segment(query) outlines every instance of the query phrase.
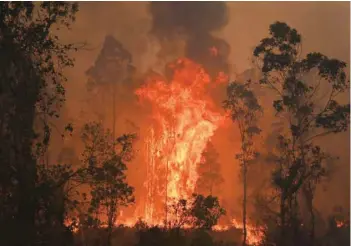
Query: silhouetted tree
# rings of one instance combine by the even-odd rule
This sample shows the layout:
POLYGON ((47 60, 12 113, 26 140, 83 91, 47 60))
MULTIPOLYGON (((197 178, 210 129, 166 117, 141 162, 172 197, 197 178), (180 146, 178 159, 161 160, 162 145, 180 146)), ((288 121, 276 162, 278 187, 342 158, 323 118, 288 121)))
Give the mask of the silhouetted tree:
POLYGON ((325 164, 329 157, 318 145, 314 144, 314 140, 320 137, 347 131, 349 126, 349 104, 342 105, 337 102, 337 95, 347 90, 349 86, 345 72, 346 63, 326 56, 316 52, 310 53, 303 58, 301 52, 301 36, 296 30, 281 22, 276 22, 270 26, 270 33, 269 37, 262 39, 259 45, 254 49, 254 55, 257 59, 262 73, 261 84, 267 86, 276 92, 277 100, 273 101, 273 106, 280 117, 285 117, 287 124, 286 131, 279 136, 276 158, 277 167, 273 174, 273 181, 280 194, 280 222, 281 230, 280 245, 286 245, 294 242, 285 235, 286 227, 293 227, 293 234, 296 236, 301 223, 297 220, 298 208, 297 195, 301 193, 305 199, 310 215, 310 245, 314 245, 314 218, 313 199, 316 186, 326 173, 325 164), (328 94, 323 96, 324 102, 320 102, 319 98, 321 89, 328 94), (289 213, 290 220, 288 224, 286 217, 289 213))
MULTIPOLYGON (((46 2, 35 4, 31 2, 0 2, 0 98, 1 103, 0 110, 0 155, 1 159, 0 176, 0 229, 2 233, 0 244, 9 245, 32 245, 40 239, 41 233, 38 228, 39 212, 44 213, 49 211, 40 208, 40 203, 46 196, 41 193, 37 186, 39 158, 43 153, 50 140, 50 128, 48 121, 53 117, 58 117, 58 109, 64 98, 64 92, 63 82, 66 80, 62 73, 63 67, 72 66, 73 62, 68 55, 68 51, 75 48, 72 44, 65 45, 61 43, 59 37, 53 33, 53 28, 69 27, 77 11, 77 4, 58 2, 46 2), (35 128, 35 122, 40 122, 40 128, 35 128), (36 151, 33 152, 33 144, 36 151)), ((49 222, 46 226, 51 226, 49 222)))
MULTIPOLYGON (((110 35, 106 35, 102 49, 95 62, 95 64, 86 71, 88 77, 87 87, 90 92, 92 92, 92 98, 94 106, 97 102, 97 99, 102 99, 102 107, 106 107, 106 97, 109 98, 112 96, 111 105, 112 103, 112 116, 113 120, 112 125, 112 133, 115 137, 116 109, 116 97, 118 92, 117 90, 121 88, 132 75, 134 71, 134 67, 132 65, 132 55, 124 48, 122 44, 110 35)), ((104 118, 106 112, 103 112, 102 118, 104 118)), ((98 111, 101 112, 101 106, 98 111)))
POLYGON ((221 207, 217 197, 211 196, 212 195, 206 196, 205 196, 197 194, 193 194, 193 200, 191 208, 191 215, 194 219, 193 224, 195 228, 207 229, 208 230, 212 229, 212 227, 216 225, 221 216, 225 215, 226 212, 224 208, 221 207))
POLYGON ((198 171, 199 177, 197 181, 197 187, 198 193, 205 194, 213 195, 213 189, 218 187, 223 181, 220 171, 220 165, 218 162, 218 154, 212 143, 209 141, 205 149, 202 154, 202 158, 200 163, 198 167, 198 171))
POLYGON ((82 136, 85 147, 83 154, 85 163, 88 167, 88 171, 89 183, 91 187, 91 196, 89 212, 91 214, 95 213, 99 222, 102 222, 101 215, 104 214, 108 217, 106 222, 108 234, 107 241, 107 245, 111 246, 111 236, 113 227, 117 217, 117 211, 120 206, 126 206, 134 201, 133 189, 126 181, 125 171, 127 170, 126 162, 130 161, 132 156, 132 141, 135 135, 123 135, 115 140, 110 132, 103 129, 101 124, 97 123, 89 123, 84 126, 82 136))
POLYGON ((205 197, 205 196, 197 194, 193 194, 191 199, 187 200, 183 199, 173 201, 168 205, 168 209, 170 216, 168 223, 168 228, 181 228, 185 226, 191 226, 192 228, 196 228, 209 230, 216 225, 220 217, 225 214, 225 210, 221 207, 219 203, 218 198, 210 195, 205 197))
POLYGON ((243 186, 243 235, 244 233, 243 241, 243 245, 246 246, 247 234, 246 224, 247 211, 247 176, 248 166, 257 159, 258 153, 255 149, 254 142, 254 136, 261 132, 257 125, 258 117, 261 112, 261 108, 255 96, 250 88, 250 83, 241 84, 234 82, 228 86, 227 93, 227 99, 224 103, 224 108, 228 110, 233 121, 237 123, 240 135, 241 145, 241 152, 236 156, 240 163, 242 168, 243 186))

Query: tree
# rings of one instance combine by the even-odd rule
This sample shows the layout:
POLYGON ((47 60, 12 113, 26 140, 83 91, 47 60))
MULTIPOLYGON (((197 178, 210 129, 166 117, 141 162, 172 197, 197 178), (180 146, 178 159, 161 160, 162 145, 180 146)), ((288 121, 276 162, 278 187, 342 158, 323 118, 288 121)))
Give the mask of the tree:
POLYGON ((221 207, 219 203, 218 198, 211 195, 204 197, 206 196, 195 194, 193 194, 193 200, 191 208, 191 215, 194 219, 193 220, 193 224, 195 228, 198 228, 210 230, 214 226, 218 223, 219 218, 224 215, 225 215, 226 211, 221 207))
POLYGON ((211 142, 208 142, 206 147, 203 153, 202 154, 202 158, 198 168, 198 171, 199 177, 197 181, 197 189, 199 193, 213 195, 213 189, 218 186, 223 182, 223 178, 221 177, 220 170, 220 166, 218 162, 218 154, 216 150, 211 142))
POLYGON ((297 221, 298 205, 297 194, 303 196, 310 214, 310 245, 314 245, 314 215, 313 202, 316 186, 326 174, 325 162, 331 157, 315 144, 316 139, 329 135, 347 131, 349 126, 350 105, 338 103, 337 96, 349 89, 349 82, 346 78, 345 69, 346 63, 326 56, 317 52, 308 53, 305 57, 302 57, 301 50, 302 41, 301 36, 296 30, 281 22, 276 22, 270 26, 270 32, 269 37, 262 39, 259 45, 254 49, 254 55, 257 59, 262 75, 260 82, 274 91, 278 99, 272 102, 278 116, 285 118, 286 124, 285 132, 278 137, 278 146, 276 156, 277 167, 273 174, 273 181, 280 194, 280 205, 281 245, 290 240, 285 236, 286 228, 293 226, 295 236, 301 223, 297 221), (287 224, 286 217, 288 211, 291 218, 295 222, 287 224), (327 94, 323 96, 324 101, 321 102, 320 94, 322 90, 327 94))
POLYGON ((132 141, 135 135, 123 135, 115 140, 109 131, 103 129, 101 124, 97 123, 89 123, 84 126, 82 137, 85 148, 83 153, 84 161, 87 167, 88 173, 89 183, 91 187, 91 199, 89 211, 91 217, 92 213, 100 217, 95 218, 99 222, 103 222, 100 214, 104 214, 108 217, 106 222, 108 234, 107 241, 107 245, 111 246, 111 240, 112 230, 117 217, 117 211, 120 206, 126 206, 134 201, 133 189, 126 181, 125 171, 127 170, 126 162, 130 161, 132 157, 132 141))
POLYGON ((77 4, 58 2, 46 2, 35 4, 31 2, 1 2, 0 7, 0 90, 1 97, 0 116, 0 147, 1 151, 0 186, 0 229, 2 233, 1 244, 33 245, 41 234, 36 231, 36 223, 38 219, 39 202, 43 197, 37 190, 38 168, 38 154, 42 155, 50 140, 50 127, 47 121, 58 116, 58 109, 64 99, 64 90, 63 83, 66 79, 62 73, 62 69, 73 64, 72 59, 67 55, 69 51, 76 48, 71 44, 62 44, 58 36, 53 33, 53 28, 69 27, 72 22, 78 9, 77 4), (35 122, 40 122, 40 128, 35 129, 35 122), (33 144, 38 151, 33 153, 33 144))
POLYGON ((170 219, 168 222, 168 226, 171 228, 181 228, 185 226, 190 226, 194 228, 209 230, 216 225, 220 217, 225 214, 225 210, 221 207, 219 203, 218 198, 210 195, 205 197, 204 195, 193 194, 191 199, 187 200, 183 199, 172 201, 168 206, 168 210, 170 215, 170 219))
MULTIPOLYGON (((132 76, 135 68, 131 65, 132 61, 132 57, 129 51, 126 50, 120 42, 116 40, 113 36, 107 35, 104 42, 103 47, 95 62, 95 64, 86 71, 86 75, 89 77, 87 83, 87 88, 92 94, 95 106, 97 98, 101 96, 103 107, 105 107, 106 99, 112 96, 111 105, 112 103, 112 116, 113 120, 112 125, 112 133, 115 137, 116 111, 116 97, 117 89, 122 89, 121 85, 124 85, 127 80, 132 76)), ((104 112, 100 117, 104 118, 106 112, 104 112)), ((101 107, 99 107, 99 112, 101 112, 101 107)))
POLYGON ((233 121, 237 123, 241 139, 241 152, 236 156, 240 163, 242 168, 243 186, 243 235, 244 233, 243 241, 243 245, 246 246, 247 234, 246 223, 247 211, 247 178, 248 166, 257 158, 258 154, 255 149, 253 139, 255 135, 259 134, 261 130, 257 126, 258 117, 261 112, 261 108, 255 96, 250 88, 250 83, 241 84, 234 82, 228 86, 227 93, 227 100, 224 101, 224 108, 228 110, 233 121))

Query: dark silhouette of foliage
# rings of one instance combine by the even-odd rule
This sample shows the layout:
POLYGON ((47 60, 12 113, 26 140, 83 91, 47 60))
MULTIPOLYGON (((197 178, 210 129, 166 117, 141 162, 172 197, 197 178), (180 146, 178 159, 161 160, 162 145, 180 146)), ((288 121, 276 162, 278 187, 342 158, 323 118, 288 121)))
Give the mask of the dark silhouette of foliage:
POLYGON ((90 104, 93 109, 98 104, 97 113, 101 121, 110 113, 102 109, 106 108, 106 104, 112 105, 112 114, 113 116, 112 129, 113 137, 115 134, 116 110, 116 97, 124 97, 123 93, 121 92, 122 88, 127 88, 132 83, 128 83, 134 73, 135 69, 132 65, 132 56, 129 51, 125 49, 125 47, 111 35, 106 35, 103 46, 93 66, 86 71, 86 75, 88 76, 87 87, 92 97, 88 100, 93 100, 90 104))
POLYGON ((206 197, 202 195, 194 194, 193 196, 194 202, 193 200, 191 210, 191 214, 195 219, 193 223, 194 223, 195 228, 210 229, 217 224, 217 223, 219 219, 222 215, 225 215, 225 210, 221 207, 219 203, 218 198, 210 195, 206 197))
POLYGON ((218 154, 215 148, 211 142, 208 142, 206 147, 202 154, 202 158, 198 168, 199 177, 197 181, 197 187, 198 193, 212 195, 214 195, 214 189, 219 188, 220 184, 224 182, 220 172, 220 165, 218 162, 218 154))
MULTIPOLYGON (((58 110, 64 99, 65 90, 62 83, 67 80, 62 73, 62 68, 73 66, 73 61, 68 55, 68 51, 78 48, 71 44, 62 44, 58 36, 52 32, 53 28, 66 28, 70 26, 78 9, 76 4, 60 2, 46 2, 35 4, 31 2, 0 2, 0 92, 1 103, 0 110, 0 154, 1 158, 0 179, 0 229, 2 233, 0 244, 5 245, 32 245, 43 240, 48 244, 55 245, 54 234, 59 235, 61 230, 65 235, 64 229, 52 230, 54 222, 49 218, 50 208, 41 204, 47 204, 59 199, 52 198, 57 195, 56 191, 42 193, 43 186, 50 189, 53 180, 47 180, 41 176, 39 158, 45 151, 50 140, 51 128, 49 122, 50 118, 59 116, 58 110), (38 183, 38 180, 48 182, 49 184, 38 183), (42 220, 42 216, 48 219, 42 220)), ((64 227, 60 218, 56 226, 64 227)))
POLYGON ((210 195, 205 197, 205 196, 197 194, 193 194, 192 198, 189 200, 182 199, 171 202, 168 206, 168 211, 170 215, 170 219, 167 221, 167 228, 182 228, 185 226, 190 226, 193 228, 197 228, 209 230, 216 225, 220 217, 225 214, 225 210, 221 207, 219 203, 218 198, 210 195))
POLYGON ((309 222, 310 238, 309 245, 314 245, 315 229, 315 217, 313 205, 314 192, 318 183, 326 174, 326 163, 331 157, 313 142, 317 138, 331 134, 347 131, 349 126, 350 104, 341 105, 337 101, 337 95, 348 90, 349 86, 345 73, 346 63, 326 56, 317 52, 310 53, 302 58, 301 51, 302 37, 296 30, 281 22, 276 22, 270 26, 270 33, 269 37, 262 39, 259 45, 255 48, 254 53, 262 72, 261 84, 269 87, 276 92, 278 99, 273 102, 273 106, 280 117, 284 117, 288 123, 288 133, 284 132, 278 137, 278 144, 275 155, 276 169, 273 173, 273 183, 279 192, 280 206, 280 224, 281 230, 280 245, 298 244, 294 240, 298 238, 301 222, 299 216, 299 206, 297 196, 302 196, 310 215, 309 222), (323 103, 319 101, 318 94, 322 89, 328 93, 323 103), (288 227, 291 232, 291 238, 287 236, 288 227), (312 74, 315 78, 311 79, 312 74))
POLYGON ((135 137, 134 135, 124 135, 115 140, 109 131, 105 131, 100 123, 89 123, 84 126, 82 134, 82 139, 86 148, 83 153, 84 162, 87 167, 87 178, 91 189, 90 193, 91 197, 88 217, 89 221, 98 222, 97 226, 106 224, 108 232, 107 245, 111 245, 111 236, 114 225, 117 218, 117 212, 119 207, 128 205, 134 202, 133 189, 126 181, 125 171, 127 170, 126 162, 130 161, 132 157, 132 142, 135 137), (107 216, 107 222, 103 221, 102 215, 107 216))
POLYGON ((232 82, 227 89, 227 100, 224 101, 224 108, 229 112, 232 119, 238 126, 241 139, 241 151, 236 157, 240 162, 242 168, 243 186, 243 235, 244 233, 243 242, 244 246, 247 244, 247 231, 246 227, 247 213, 247 174, 249 165, 257 159, 259 153, 255 150, 254 141, 254 137, 262 132, 257 125, 258 119, 262 111, 257 99, 252 91, 250 87, 250 82, 243 84, 232 82))

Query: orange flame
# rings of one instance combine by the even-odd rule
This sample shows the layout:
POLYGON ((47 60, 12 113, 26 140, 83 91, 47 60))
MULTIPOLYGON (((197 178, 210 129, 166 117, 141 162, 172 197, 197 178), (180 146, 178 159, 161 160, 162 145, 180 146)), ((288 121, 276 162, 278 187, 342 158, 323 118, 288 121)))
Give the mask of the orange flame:
MULTIPOLYGON (((147 191, 147 202, 144 215, 145 220, 152 223, 156 220, 161 221, 160 216, 155 213, 160 210, 157 206, 155 200, 163 200, 163 205, 168 204, 170 200, 177 199, 188 199, 194 191, 196 182, 198 177, 197 170, 197 165, 200 161, 201 155, 208 141, 213 135, 224 117, 219 114, 206 92, 207 86, 212 82, 209 76, 201 66, 185 58, 170 64, 173 73, 173 77, 168 83, 166 79, 154 78, 150 78, 142 88, 139 88, 136 92, 140 99, 145 99, 150 103, 153 111, 152 117, 155 122, 151 128, 146 143, 148 155, 147 166, 147 179, 146 183, 147 191)), ((165 217, 167 220, 167 212, 164 212, 165 217)))
MULTIPOLYGON (((261 242, 262 242, 263 237, 263 235, 264 237, 262 228, 256 227, 252 225, 249 223, 246 224, 247 238, 247 243, 250 245, 257 245, 261 242)), ((243 229, 243 224, 234 219, 232 221, 234 227, 239 229, 243 229)))

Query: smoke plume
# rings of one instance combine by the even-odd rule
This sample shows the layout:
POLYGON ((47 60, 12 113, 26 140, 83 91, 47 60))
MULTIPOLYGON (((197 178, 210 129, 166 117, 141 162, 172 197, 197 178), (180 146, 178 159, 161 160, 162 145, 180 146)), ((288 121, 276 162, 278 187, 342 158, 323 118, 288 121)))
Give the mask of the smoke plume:
MULTIPOLYGON (((185 44, 185 56, 203 65, 206 70, 214 77, 221 71, 227 73, 229 70, 228 56, 230 49, 228 43, 224 40, 214 36, 213 32, 218 31, 225 27, 228 22, 228 13, 226 3, 220 2, 152 2, 149 7, 150 12, 152 16, 152 24, 150 32, 159 40, 164 49, 167 44, 178 41, 183 41, 185 44)), ((161 49, 161 54, 165 51, 161 49)))

